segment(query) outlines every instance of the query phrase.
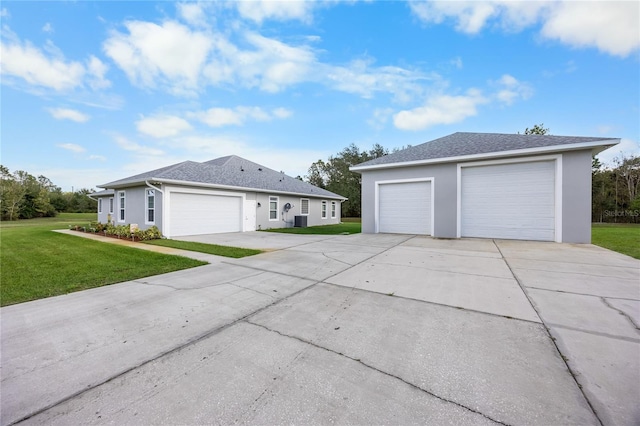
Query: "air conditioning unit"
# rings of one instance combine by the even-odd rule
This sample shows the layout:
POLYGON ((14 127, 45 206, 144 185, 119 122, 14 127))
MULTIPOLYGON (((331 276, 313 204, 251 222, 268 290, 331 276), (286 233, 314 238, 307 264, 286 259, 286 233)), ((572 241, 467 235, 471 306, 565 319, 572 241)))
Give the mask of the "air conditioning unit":
POLYGON ((294 227, 300 227, 304 228, 307 227, 307 216, 294 216, 294 227))

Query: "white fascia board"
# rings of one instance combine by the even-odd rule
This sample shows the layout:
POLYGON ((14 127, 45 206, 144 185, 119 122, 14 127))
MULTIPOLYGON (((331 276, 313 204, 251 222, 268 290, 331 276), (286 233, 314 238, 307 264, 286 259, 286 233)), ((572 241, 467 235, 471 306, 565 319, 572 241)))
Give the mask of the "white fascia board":
POLYGON ((392 163, 366 166, 351 166, 350 170, 356 172, 380 169, 425 165, 433 164, 488 159, 502 157, 527 156, 539 154, 562 152, 589 149, 596 150, 600 148, 606 149, 619 143, 621 139, 609 139, 597 141, 573 144, 561 145, 504 151, 449 157, 392 163))
POLYGON ((273 194, 292 195, 306 197, 320 198, 340 200, 348 201, 348 198, 342 197, 337 197, 321 194, 313 194, 284 191, 261 189, 226 185, 202 183, 189 181, 183 181, 167 179, 163 179, 146 179, 149 181, 158 182, 168 184, 178 185, 190 187, 195 187, 214 188, 239 191, 244 191, 266 193, 273 194))

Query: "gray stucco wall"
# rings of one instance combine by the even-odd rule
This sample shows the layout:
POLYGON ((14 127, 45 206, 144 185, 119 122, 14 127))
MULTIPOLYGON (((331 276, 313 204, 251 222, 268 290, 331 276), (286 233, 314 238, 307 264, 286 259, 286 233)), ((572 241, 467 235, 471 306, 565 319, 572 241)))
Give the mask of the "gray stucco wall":
MULTIPOLYGON (((362 233, 375 233, 375 183, 381 181, 428 178, 434 178, 434 223, 433 236, 443 238, 455 238, 457 234, 457 162, 436 165, 418 166, 366 171, 362 173, 362 233)), ((591 243, 591 150, 567 152, 562 154, 562 242, 573 243, 591 243)), ((533 155, 522 158, 535 158, 533 155)))
POLYGON ((278 194, 258 193, 256 197, 257 202, 262 206, 257 208, 257 229, 284 228, 293 227, 294 217, 301 214, 301 199, 305 198, 309 200, 309 214, 307 217, 307 226, 314 226, 340 223, 341 213, 341 203, 337 200, 324 199, 278 194), (279 212, 277 220, 269 220, 269 196, 277 196, 279 201, 278 208, 279 212), (327 219, 321 219, 321 204, 322 200, 327 201, 327 219), (333 220, 331 217, 331 203, 333 200, 336 204, 336 216, 333 220), (290 203, 292 207, 286 214, 283 209, 286 203, 290 203))
POLYGON ((428 177, 434 179, 432 183, 434 192, 434 223, 433 236, 443 238, 455 238, 457 222, 456 214, 457 192, 457 167, 455 163, 430 165, 368 171, 362 174, 362 233, 375 233, 375 182, 393 180, 416 179, 428 177))
POLYGON ((592 177, 591 173, 592 155, 590 150, 568 152, 563 154, 562 173, 562 241, 568 243, 591 243, 591 195, 592 177))
POLYGON ((114 210, 111 216, 116 225, 131 224, 138 224, 139 228, 143 230, 155 225, 162 230, 162 194, 156 191, 155 198, 155 224, 145 224, 146 212, 146 189, 152 189, 145 186, 139 187, 133 187, 115 190, 114 196, 99 197, 103 199, 102 213, 98 213, 98 221, 104 223, 108 223, 109 207, 109 198, 114 197, 114 210), (119 221, 119 192, 125 191, 125 221, 119 221))

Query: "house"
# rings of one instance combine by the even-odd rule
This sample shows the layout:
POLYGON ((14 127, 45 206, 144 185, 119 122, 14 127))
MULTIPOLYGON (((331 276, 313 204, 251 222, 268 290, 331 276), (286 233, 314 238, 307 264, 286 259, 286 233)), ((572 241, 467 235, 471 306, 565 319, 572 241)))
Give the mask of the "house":
POLYGON ((443 238, 477 237, 486 238, 536 240, 575 243, 589 243, 591 238, 591 174, 592 156, 618 143, 620 139, 594 137, 477 133, 455 133, 450 135, 353 166, 350 170, 362 174, 362 228, 364 233, 398 233, 430 235, 443 238))
POLYGON ((142 230, 155 225, 168 238, 188 235, 250 231, 273 228, 293 227, 297 219, 299 225, 313 226, 339 223, 341 216, 341 204, 346 198, 237 156, 227 156, 200 163, 187 161, 115 181, 99 186, 102 190, 91 195, 98 200, 98 221, 104 223, 111 221, 117 224, 137 224, 142 230))

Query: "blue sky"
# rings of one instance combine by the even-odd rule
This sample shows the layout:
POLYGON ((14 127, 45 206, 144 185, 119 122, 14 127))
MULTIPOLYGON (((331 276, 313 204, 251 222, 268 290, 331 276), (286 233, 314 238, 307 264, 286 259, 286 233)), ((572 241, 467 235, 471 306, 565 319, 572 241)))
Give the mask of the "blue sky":
POLYGON ((47 176, 64 191, 97 185, 185 160, 204 161, 232 153, 291 175, 306 175, 309 166, 353 143, 365 150, 378 143, 389 149, 429 141, 458 131, 515 133, 542 122, 553 134, 623 138, 620 145, 600 155, 606 163, 620 153, 640 155, 640 3, 636 2, 312 2, 84 2, 1 2, 1 163, 9 168, 47 176))

